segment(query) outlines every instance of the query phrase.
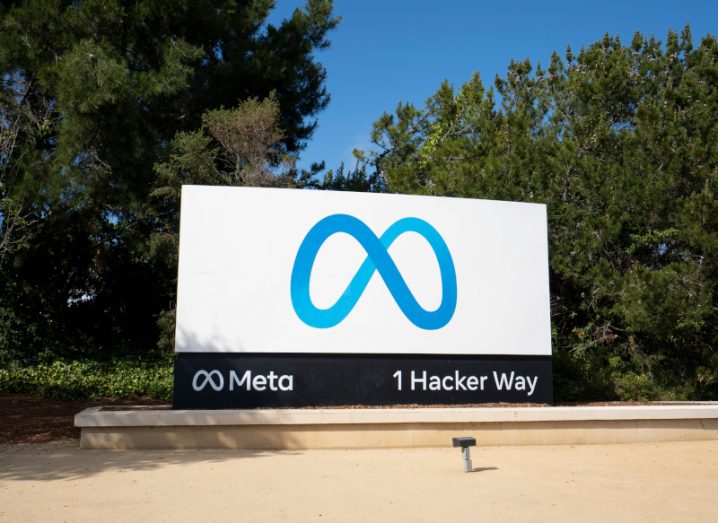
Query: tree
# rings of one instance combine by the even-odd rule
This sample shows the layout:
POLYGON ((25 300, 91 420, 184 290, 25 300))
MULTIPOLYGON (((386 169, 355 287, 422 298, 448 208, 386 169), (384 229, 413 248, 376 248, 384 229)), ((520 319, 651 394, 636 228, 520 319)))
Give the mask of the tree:
MULTIPOLYGON (((264 100, 248 99, 232 109, 221 108, 208 111, 202 115, 202 127, 195 131, 178 133, 168 148, 168 160, 156 164, 156 186, 150 195, 147 212, 156 225, 150 239, 151 256, 165 265, 170 273, 176 274, 179 243, 179 224, 181 187, 186 184, 203 185, 295 186, 297 182, 293 156, 281 152, 280 143, 285 136, 280 127, 280 111, 278 102, 271 96, 264 100)), ((175 308, 173 307, 160 312, 159 323, 161 333, 159 342, 162 349, 169 349, 174 347, 175 308)))
POLYGON ((298 182, 301 187, 321 190, 363 192, 384 192, 386 188, 384 179, 378 171, 370 172, 372 160, 361 151, 355 149, 353 153, 355 158, 354 166, 347 169, 343 161, 336 170, 329 169, 320 181, 318 175, 324 168, 324 163, 313 165, 309 171, 304 171, 299 177, 298 182))
MULTIPOLYGON (((49 128, 50 103, 45 99, 32 100, 33 85, 22 76, 9 74, 4 79, 0 102, 0 268, 6 258, 26 246, 30 238, 33 222, 33 201, 27 201, 20 186, 23 178, 22 173, 27 169, 37 160, 34 150, 37 144, 42 141, 49 128), (16 150, 24 152, 22 156, 16 154, 16 150)), ((33 189, 37 191, 41 187, 35 182, 33 189)), ((40 180, 45 180, 45 176, 39 175, 40 180)))
POLYGON ((163 185, 157 179, 180 139, 199 141, 198 129, 225 146, 226 160, 235 162, 231 183, 253 183, 265 175, 265 164, 298 152, 315 127, 314 117, 328 102, 324 68, 314 59, 314 52, 329 45, 325 35, 339 22, 332 15, 332 0, 311 0, 278 26, 265 21, 274 3, 270 0, 239 2, 227 0, 148 2, 34 0, 0 7, 0 67, 3 81, 0 96, 0 332, 0 353, 23 359, 49 350, 53 355, 74 350, 94 352, 125 347, 136 351, 154 345, 158 336, 156 322, 159 312, 172 307, 175 273, 171 262, 153 255, 154 240, 166 224, 161 215, 167 210, 149 195, 163 185), (247 150, 232 137, 238 130, 227 117, 249 107, 239 102, 254 99, 252 112, 271 111, 273 126, 262 139, 268 148, 247 150))
POLYGON ((445 82, 423 108, 401 103, 394 114, 385 114, 375 123, 372 138, 378 149, 372 158, 378 172, 386 178, 389 191, 538 202, 548 204, 554 362, 558 399, 655 399, 718 398, 718 262, 718 41, 709 35, 694 49, 688 26, 681 34, 669 33, 665 44, 637 33, 628 47, 610 35, 575 54, 568 48, 563 59, 555 52, 546 70, 527 61, 510 63, 506 77, 497 77, 493 88, 486 89, 477 74, 457 91, 445 82))

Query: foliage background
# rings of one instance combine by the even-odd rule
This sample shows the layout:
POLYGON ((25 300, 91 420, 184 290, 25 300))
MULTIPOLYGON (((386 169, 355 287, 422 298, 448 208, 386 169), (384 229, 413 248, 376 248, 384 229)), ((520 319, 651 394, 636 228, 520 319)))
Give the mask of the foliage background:
POLYGON ((680 34, 668 33, 665 44, 637 33, 628 46, 609 35, 575 54, 569 48, 563 57, 554 53, 547 68, 534 67, 527 61, 510 63, 507 73, 487 89, 477 75, 456 90, 445 82, 423 108, 400 103, 394 114, 385 114, 375 123, 372 138, 379 150, 370 158, 392 192, 469 197, 546 203, 548 207, 552 321, 556 395, 561 400, 614 399, 714 399, 718 397, 717 309, 718 257, 718 42, 708 35, 695 47, 688 27, 680 34))
POLYGON ((35 0, 1 5, 0 23, 0 387, 13 390, 38 389, 54 395, 167 395, 173 340, 179 189, 183 183, 276 186, 323 190, 381 191, 547 203, 549 212, 552 315, 556 399, 563 402, 608 399, 718 399, 717 307, 718 277, 718 42, 708 35, 695 45, 688 26, 681 34, 669 33, 664 43, 637 33, 628 45, 609 35, 577 53, 554 54, 545 69, 525 61, 510 63, 506 74, 486 86, 478 74, 457 89, 445 82, 422 108, 402 103, 374 123, 372 151, 356 151, 356 164, 319 174, 322 164, 300 172, 294 162, 316 126, 315 116, 326 106, 325 72, 313 53, 329 45, 327 34, 338 24, 328 0, 312 0, 279 25, 266 23, 273 4, 269 0, 149 2, 35 0))
POLYGON ((323 86, 325 71, 311 53, 329 44, 324 35, 336 25, 330 1, 312 0, 279 25, 265 23, 273 4, 270 0, 239 2, 227 0, 153 2, 39 0, 4 4, 0 8, 0 68, 3 77, 0 98, 0 361, 31 362, 44 355, 59 357, 104 357, 116 351, 142 352, 155 346, 163 328, 168 330, 174 303, 177 252, 173 245, 178 205, 170 189, 184 183, 257 183, 267 180, 268 172, 281 168, 287 184, 300 177, 292 163, 316 124, 313 118, 330 100, 323 86), (242 141, 223 141, 229 134, 242 133, 242 141))

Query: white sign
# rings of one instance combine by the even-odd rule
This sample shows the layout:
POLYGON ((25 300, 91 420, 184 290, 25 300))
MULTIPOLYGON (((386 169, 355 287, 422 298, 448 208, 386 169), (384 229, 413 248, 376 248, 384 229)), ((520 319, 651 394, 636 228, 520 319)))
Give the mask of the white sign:
POLYGON ((547 356, 551 355, 546 210, 545 205, 468 199, 282 189, 183 186, 182 195, 176 343, 177 353, 359 353, 547 356))

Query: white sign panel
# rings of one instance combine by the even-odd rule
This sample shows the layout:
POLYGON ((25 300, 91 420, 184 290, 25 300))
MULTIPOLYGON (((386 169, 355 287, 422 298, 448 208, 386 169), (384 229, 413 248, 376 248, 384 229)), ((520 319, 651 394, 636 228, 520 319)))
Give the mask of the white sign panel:
POLYGON ((547 356, 551 355, 546 210, 545 205, 467 199, 281 189, 185 186, 182 193, 176 348, 181 353, 359 353, 547 356))

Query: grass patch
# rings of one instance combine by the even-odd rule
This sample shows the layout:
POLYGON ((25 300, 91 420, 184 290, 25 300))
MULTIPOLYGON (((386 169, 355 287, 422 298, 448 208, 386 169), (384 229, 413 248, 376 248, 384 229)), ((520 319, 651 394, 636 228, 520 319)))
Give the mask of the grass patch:
POLYGON ((62 360, 25 366, 13 364, 0 369, 0 390, 10 392, 31 392, 58 399, 88 399, 145 397, 168 402, 172 399, 173 377, 172 359, 144 361, 134 357, 105 362, 89 360, 62 360))

